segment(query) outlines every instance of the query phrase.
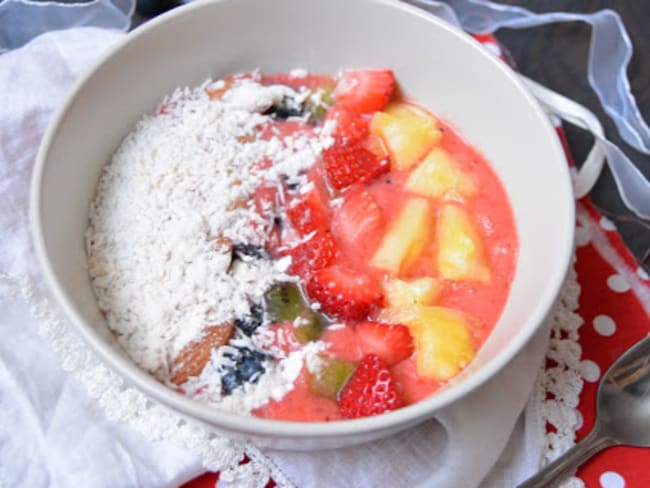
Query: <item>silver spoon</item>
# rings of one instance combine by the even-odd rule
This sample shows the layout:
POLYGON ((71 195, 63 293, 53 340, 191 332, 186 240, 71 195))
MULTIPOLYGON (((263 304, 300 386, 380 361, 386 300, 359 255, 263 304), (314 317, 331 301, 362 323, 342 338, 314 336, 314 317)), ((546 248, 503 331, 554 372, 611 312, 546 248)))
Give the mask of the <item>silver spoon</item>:
POLYGON ((602 378, 598 388, 596 418, 595 423, 590 433, 573 447, 538 473, 518 486, 518 488, 549 488, 555 486, 574 471, 584 462, 601 450, 614 445, 623 444, 641 447, 650 447, 650 335, 634 345, 615 361, 602 378))

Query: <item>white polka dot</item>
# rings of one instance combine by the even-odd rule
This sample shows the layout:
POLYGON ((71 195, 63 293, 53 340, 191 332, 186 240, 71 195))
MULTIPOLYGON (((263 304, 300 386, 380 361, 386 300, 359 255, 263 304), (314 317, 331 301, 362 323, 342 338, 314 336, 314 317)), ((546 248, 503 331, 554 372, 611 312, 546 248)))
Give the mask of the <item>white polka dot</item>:
POLYGON ((600 220, 599 223, 601 227, 605 230, 609 231, 613 231, 617 230, 615 225, 612 221, 607 218, 603 216, 600 220))
POLYGON ((575 232, 575 238, 576 246, 581 247, 586 245, 589 243, 590 239, 589 233, 585 228, 581 227, 576 227, 575 232))
POLYGON ((624 277, 618 274, 614 274, 607 278, 607 284, 609 288, 613 291, 621 293, 628 291, 630 289, 630 285, 624 277))
POLYGON ((650 276, 643 268, 639 267, 638 269, 637 267, 636 274, 642 279, 648 281, 650 281, 650 276))
POLYGON ((600 476, 599 481, 601 488, 625 488, 625 481, 623 477, 619 474, 615 472, 610 471, 606 471, 600 476))
POLYGON ((590 360, 583 360, 580 365, 581 374, 585 381, 592 382, 596 382, 599 380, 601 373, 599 366, 594 362, 590 360))
POLYGON ((614 334, 616 330, 616 324, 614 320, 610 316, 604 315, 599 315, 594 318, 593 322, 593 326, 597 333, 603 336, 610 336, 614 334))

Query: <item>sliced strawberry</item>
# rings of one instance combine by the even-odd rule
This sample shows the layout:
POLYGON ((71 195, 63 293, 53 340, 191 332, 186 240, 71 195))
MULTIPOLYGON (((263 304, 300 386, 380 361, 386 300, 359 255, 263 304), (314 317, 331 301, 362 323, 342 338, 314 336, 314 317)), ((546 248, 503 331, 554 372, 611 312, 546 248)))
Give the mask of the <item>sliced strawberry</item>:
POLYGON ((296 230, 303 236, 311 233, 317 231, 321 232, 326 231, 329 225, 330 212, 329 207, 329 197, 322 181, 315 179, 311 183, 312 187, 307 193, 296 196, 289 203, 286 209, 286 213, 288 218, 296 230))
POLYGON ((403 404, 398 392, 395 382, 385 362, 376 355, 371 354, 364 357, 358 365, 354 373, 339 394, 338 403, 342 416, 349 419, 364 417, 375 415, 400 408, 403 404))
POLYGON ((337 245, 333 236, 328 232, 319 232, 310 239, 297 245, 289 250, 287 254, 292 257, 292 261, 288 271, 292 274, 303 276, 307 276, 317 270, 331 265, 335 260, 337 253, 337 245))
POLYGON ((337 189, 342 189, 356 182, 366 182, 390 170, 388 159, 378 158, 375 154, 358 143, 342 143, 338 142, 323 151, 322 156, 331 186, 337 189))
POLYGON ((386 104, 390 98, 395 88, 396 82, 393 74, 391 70, 357 70, 353 71, 345 71, 341 76, 335 91, 335 98, 338 105, 345 109, 361 113, 370 113, 382 109, 386 104))
POLYGON ((326 120, 332 120, 336 122, 336 127, 334 132, 334 136, 346 142, 356 142, 366 137, 369 133, 369 119, 360 114, 336 107, 333 107, 328 110, 326 120))
POLYGON ((257 127, 256 138, 267 141, 275 138, 282 140, 287 137, 294 137, 297 139, 302 137, 311 138, 316 136, 313 126, 299 120, 270 120, 267 122, 263 123, 257 127))
POLYGON ((262 74, 261 84, 268 85, 281 84, 293 87, 295 89, 306 88, 311 89, 323 87, 332 87, 337 83, 331 76, 316 74, 308 74, 305 76, 297 76, 290 73, 273 73, 271 74, 262 74))
POLYGON ((366 275, 341 265, 334 265, 315 271, 307 285, 307 294, 313 300, 319 303, 323 312, 333 317, 344 320, 362 320, 368 317, 373 308, 382 305, 383 296, 378 284, 366 275))
POLYGON ((385 220, 381 210, 370 193, 363 187, 358 188, 352 188, 346 192, 342 205, 333 217, 331 227, 333 233, 347 256, 351 258, 358 257, 371 253, 377 246, 381 238, 385 220))
POLYGON ((283 322, 268 326, 268 340, 270 344, 264 346, 270 347, 273 346, 284 352, 286 355, 298 350, 302 347, 295 336, 295 327, 292 322, 283 322))
POLYGON ((331 326, 324 329, 323 333, 319 339, 326 345, 328 354, 332 356, 340 359, 357 363, 360 361, 362 356, 356 344, 356 330, 353 324, 342 323, 335 326, 331 326))
POLYGON ((265 185, 257 187, 253 195, 253 199, 257 213, 264 216, 267 215, 271 215, 275 210, 279 203, 279 193, 280 191, 277 185, 265 185))
POLYGON ((414 344, 408 328, 406 326, 399 324, 392 325, 378 322, 362 322, 356 325, 357 344, 363 355, 374 354, 391 366, 411 356, 414 350, 414 344))

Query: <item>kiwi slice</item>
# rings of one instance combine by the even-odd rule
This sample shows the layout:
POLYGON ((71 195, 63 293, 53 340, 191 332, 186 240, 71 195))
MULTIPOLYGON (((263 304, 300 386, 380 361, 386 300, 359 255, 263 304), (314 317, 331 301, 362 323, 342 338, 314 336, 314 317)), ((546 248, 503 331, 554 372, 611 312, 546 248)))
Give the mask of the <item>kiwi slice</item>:
POLYGON ((325 318, 320 314, 309 309, 306 309, 301 316, 301 324, 296 326, 294 333, 296 338, 299 343, 304 344, 316 340, 321 336, 322 332, 327 325, 325 318))
POLYGON ((276 321, 293 321, 300 316, 306 307, 299 289, 297 285, 293 283, 277 283, 270 288, 266 293, 266 309, 269 315, 276 321))
POLYGON ((311 341, 317 340, 328 323, 325 317, 321 314, 311 309, 305 301, 298 285, 291 283, 277 283, 270 288, 266 294, 266 309, 272 321, 290 321, 295 323, 295 337, 301 344, 305 344, 311 341))
POLYGON ((323 86, 312 89, 307 99, 305 108, 307 113, 309 114, 309 122, 317 122, 322 120, 325 118, 328 108, 334 104, 334 85, 330 86, 323 86))
POLYGON ((309 390, 316 395, 334 400, 336 400, 338 393, 343 387, 353 373, 356 367, 355 363, 335 358, 322 357, 324 364, 318 372, 314 373, 309 372, 308 379, 309 390))

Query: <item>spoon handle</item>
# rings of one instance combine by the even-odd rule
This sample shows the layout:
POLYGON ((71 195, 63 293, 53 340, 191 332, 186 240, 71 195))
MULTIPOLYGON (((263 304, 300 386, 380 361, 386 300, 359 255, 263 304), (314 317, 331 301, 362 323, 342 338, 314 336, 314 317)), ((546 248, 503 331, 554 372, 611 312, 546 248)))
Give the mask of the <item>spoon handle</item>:
POLYGON ((581 464, 601 450, 617 443, 614 439, 606 436, 602 436, 598 428, 595 427, 587 436, 566 452, 535 475, 528 479, 516 488, 550 488, 555 486, 577 469, 581 464))

